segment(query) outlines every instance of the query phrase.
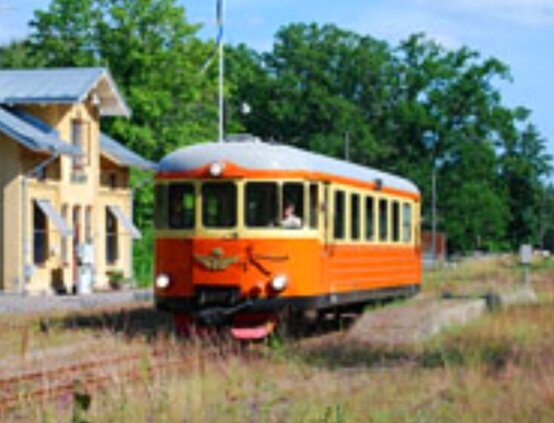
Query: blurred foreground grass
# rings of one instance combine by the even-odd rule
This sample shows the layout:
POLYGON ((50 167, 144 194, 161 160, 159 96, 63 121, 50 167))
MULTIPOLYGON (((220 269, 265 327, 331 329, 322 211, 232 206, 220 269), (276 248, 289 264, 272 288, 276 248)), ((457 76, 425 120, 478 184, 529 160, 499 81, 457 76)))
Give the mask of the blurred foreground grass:
MULTIPOLYGON (((485 316, 464 327, 454 327, 429 341, 408 347, 383 348, 349 345, 339 341, 324 341, 307 347, 301 342, 292 342, 269 348, 258 345, 259 355, 238 353, 236 345, 221 343, 215 346, 200 342, 184 343, 169 336, 157 341, 156 347, 171 352, 187 348, 191 364, 185 372, 159 371, 131 384, 121 381, 100 392, 94 392, 87 421, 94 422, 324 422, 425 422, 550 423, 554 421, 554 267, 551 260, 534 263, 533 283, 539 294, 539 303, 506 309, 485 316)), ((444 288, 464 289, 474 285, 506 286, 519 280, 521 272, 511 257, 461 262, 456 268, 437 270, 425 275, 426 291, 437 292, 444 288)), ((72 421, 72 407, 55 402, 29 405, 11 420, 45 422, 72 421)))

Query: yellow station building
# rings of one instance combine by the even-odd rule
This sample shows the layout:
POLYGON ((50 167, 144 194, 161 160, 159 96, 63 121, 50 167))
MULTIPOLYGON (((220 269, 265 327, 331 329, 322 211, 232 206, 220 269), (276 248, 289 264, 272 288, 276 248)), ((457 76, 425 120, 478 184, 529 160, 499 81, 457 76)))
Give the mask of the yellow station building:
POLYGON ((140 233, 132 222, 132 189, 130 185, 130 168, 153 169, 154 165, 101 132, 100 119, 104 116, 130 116, 130 111, 107 70, 102 68, 68 68, 64 69, 0 70, 0 290, 6 292, 33 293, 80 292, 108 288, 111 274, 132 277, 132 240, 140 237, 140 233))

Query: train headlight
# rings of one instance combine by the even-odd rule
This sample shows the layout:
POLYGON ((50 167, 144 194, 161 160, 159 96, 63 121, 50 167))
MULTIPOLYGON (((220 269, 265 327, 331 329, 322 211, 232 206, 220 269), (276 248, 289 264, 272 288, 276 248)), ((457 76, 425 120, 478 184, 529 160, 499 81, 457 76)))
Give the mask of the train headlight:
POLYGON ((171 282, 169 276, 165 274, 161 274, 157 276, 155 283, 157 288, 161 289, 165 289, 168 288, 171 282))
POLYGON ((225 166, 225 164, 221 162, 215 162, 210 165, 209 171, 211 176, 216 177, 217 177, 221 176, 224 170, 225 166))
POLYGON ((281 291, 285 289, 287 287, 288 283, 288 279, 287 275, 282 274, 276 276, 272 279, 270 283, 271 287, 274 291, 281 291))

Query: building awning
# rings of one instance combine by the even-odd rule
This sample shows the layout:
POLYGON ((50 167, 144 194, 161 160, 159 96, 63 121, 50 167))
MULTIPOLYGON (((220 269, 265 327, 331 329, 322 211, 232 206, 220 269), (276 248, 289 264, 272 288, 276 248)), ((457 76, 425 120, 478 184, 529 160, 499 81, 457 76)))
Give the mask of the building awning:
POLYGON ((129 217, 125 215, 123 211, 117 206, 108 206, 110 211, 117 219, 123 226, 126 230, 131 235, 133 239, 141 239, 142 236, 141 233, 129 217))
POLYGON ((73 235, 73 231, 71 229, 67 224, 63 218, 52 205, 48 200, 35 200, 38 206, 48 217, 51 221, 58 232, 64 237, 69 237, 73 235))

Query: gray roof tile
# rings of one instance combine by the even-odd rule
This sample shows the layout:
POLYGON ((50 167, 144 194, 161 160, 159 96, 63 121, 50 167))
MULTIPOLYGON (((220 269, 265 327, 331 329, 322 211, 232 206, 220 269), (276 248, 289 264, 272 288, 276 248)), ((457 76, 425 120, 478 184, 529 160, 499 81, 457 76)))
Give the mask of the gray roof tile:
POLYGON ((108 83, 103 85, 104 90, 100 90, 100 96, 110 97, 113 101, 106 101, 101 107, 102 113, 106 115, 129 115, 130 111, 117 89, 109 72, 104 68, 49 68, 45 69, 20 69, 0 70, 0 104, 14 105, 19 104, 72 104, 82 102, 95 87, 104 79, 108 83))

